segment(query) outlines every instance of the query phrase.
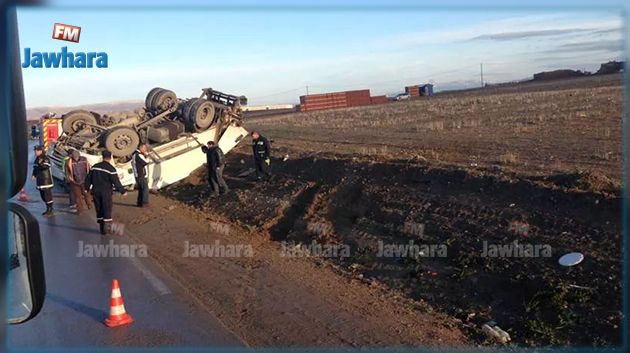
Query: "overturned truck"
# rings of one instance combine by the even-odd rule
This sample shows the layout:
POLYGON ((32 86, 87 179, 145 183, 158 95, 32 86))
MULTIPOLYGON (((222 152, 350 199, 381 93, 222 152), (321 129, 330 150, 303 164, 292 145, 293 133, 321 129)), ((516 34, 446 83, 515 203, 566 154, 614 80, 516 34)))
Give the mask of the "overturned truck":
POLYGON ((205 155, 200 151, 200 147, 210 140, 215 141, 225 153, 231 150, 248 134, 242 126, 242 106, 246 104, 246 97, 227 94, 207 88, 202 90, 200 97, 185 99, 178 98, 174 92, 161 88, 154 88, 147 94, 144 107, 131 112, 119 112, 104 114, 82 110, 70 111, 62 116, 63 133, 58 140, 47 152, 53 163, 53 176, 65 182, 64 159, 74 150, 78 150, 93 165, 101 160, 100 154, 104 149, 111 150, 121 183, 127 187, 133 187, 135 183, 130 162, 131 156, 141 142, 149 144, 149 159, 148 172, 149 184, 152 189, 157 189, 181 180, 205 162, 205 155))

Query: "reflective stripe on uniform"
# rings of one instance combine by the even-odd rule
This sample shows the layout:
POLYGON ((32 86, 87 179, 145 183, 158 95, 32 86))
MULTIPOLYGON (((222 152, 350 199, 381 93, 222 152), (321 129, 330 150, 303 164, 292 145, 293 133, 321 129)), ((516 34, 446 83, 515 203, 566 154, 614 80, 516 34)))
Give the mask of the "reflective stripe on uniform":
POLYGON ((103 172, 114 175, 117 175, 117 172, 115 171, 108 171, 108 170, 96 167, 93 167, 92 170, 94 170, 103 172))

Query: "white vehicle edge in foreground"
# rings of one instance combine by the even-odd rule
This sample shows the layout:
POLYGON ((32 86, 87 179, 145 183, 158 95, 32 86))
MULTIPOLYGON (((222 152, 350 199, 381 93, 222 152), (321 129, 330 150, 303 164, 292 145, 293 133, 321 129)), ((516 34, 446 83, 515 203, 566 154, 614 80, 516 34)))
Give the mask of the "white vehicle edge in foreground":
MULTIPOLYGON (((203 165, 206 161, 206 155, 201 151, 201 147, 209 141, 216 141, 216 135, 222 134, 217 143, 222 150, 226 154, 236 146, 249 133, 242 126, 230 125, 220 134, 221 123, 216 125, 200 133, 192 133, 167 143, 153 147, 149 152, 148 177, 150 189, 157 190, 188 177, 192 171, 203 165)), ((121 163, 113 163, 117 170, 119 178, 123 186, 131 190, 135 185, 131 162, 121 163)), ((54 145, 46 152, 52 163, 52 173, 54 178, 65 182, 65 176, 62 157, 54 154, 54 145)), ((81 155, 85 157, 92 166, 102 160, 101 156, 90 154, 80 151, 81 155)))

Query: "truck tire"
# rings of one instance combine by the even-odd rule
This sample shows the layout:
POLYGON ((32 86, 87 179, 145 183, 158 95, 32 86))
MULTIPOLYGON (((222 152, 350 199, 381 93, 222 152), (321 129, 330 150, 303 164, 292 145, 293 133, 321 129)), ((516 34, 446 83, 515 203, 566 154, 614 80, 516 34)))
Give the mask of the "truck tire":
POLYGON ((203 131, 211 127, 215 119, 215 108, 212 102, 199 98, 189 100, 184 108, 183 113, 186 124, 190 131, 196 132, 203 131))
POLYGON ((156 93, 153 97, 149 110, 158 112, 162 112, 171 108, 177 105, 178 101, 175 93, 169 90, 162 89, 156 93))
POLYGON ((159 87, 154 87, 156 88, 151 89, 147 95, 145 101, 145 108, 151 110, 151 104, 154 97, 157 93, 158 92, 163 90, 163 89, 159 87))
POLYGON ((71 135, 83 129, 86 123, 97 125, 97 121, 96 117, 90 112, 85 110, 73 110, 63 115, 62 127, 64 132, 69 135, 71 135))
POLYGON ((110 129, 105 135, 103 143, 105 148, 111 152, 114 157, 123 157, 131 155, 137 148, 140 142, 140 136, 133 128, 125 126, 120 126, 110 129))
POLYGON ((195 129, 189 123, 188 116, 193 104, 197 102, 200 98, 193 98, 188 100, 182 105, 181 112, 182 119, 181 119, 185 124, 186 131, 191 132, 195 132, 195 129))

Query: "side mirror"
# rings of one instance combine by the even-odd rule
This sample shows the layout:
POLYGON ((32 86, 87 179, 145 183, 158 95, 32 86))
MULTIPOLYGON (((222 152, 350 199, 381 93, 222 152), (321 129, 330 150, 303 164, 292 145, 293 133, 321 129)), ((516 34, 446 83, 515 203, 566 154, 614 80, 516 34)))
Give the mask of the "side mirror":
POLYGON ((17 324, 25 322, 36 316, 43 306, 46 290, 43 260, 41 248, 39 228, 37 221, 24 207, 13 203, 8 203, 9 212, 8 217, 8 251, 9 257, 8 262, 7 289, 7 316, 9 324, 17 324))

